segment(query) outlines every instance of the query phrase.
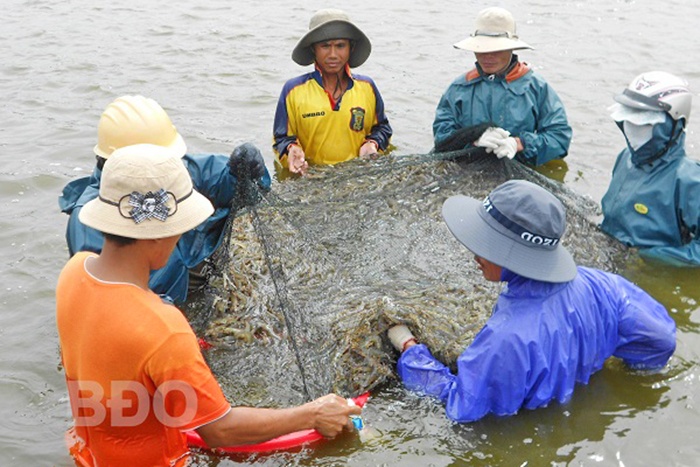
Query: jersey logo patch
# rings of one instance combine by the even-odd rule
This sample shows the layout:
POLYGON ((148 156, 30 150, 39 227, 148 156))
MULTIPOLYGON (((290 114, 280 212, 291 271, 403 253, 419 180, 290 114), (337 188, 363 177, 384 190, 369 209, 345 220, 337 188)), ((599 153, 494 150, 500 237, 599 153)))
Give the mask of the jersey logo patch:
POLYGON ((351 117, 350 124, 350 128, 354 131, 358 132, 362 131, 364 127, 365 111, 363 108, 358 107, 350 108, 351 117))
POLYGON ((647 206, 641 203, 635 203, 634 206, 635 211, 643 215, 645 215, 647 214, 649 210, 647 206))

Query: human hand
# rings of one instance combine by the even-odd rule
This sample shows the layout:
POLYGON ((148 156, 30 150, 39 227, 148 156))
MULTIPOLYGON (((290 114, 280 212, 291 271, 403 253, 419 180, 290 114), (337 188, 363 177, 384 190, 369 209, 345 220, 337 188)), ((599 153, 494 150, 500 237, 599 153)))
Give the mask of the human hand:
POLYGON ((363 159, 375 159, 379 156, 378 151, 379 147, 377 142, 373 140, 366 140, 360 148, 359 153, 359 157, 363 159))
POLYGON ((256 179, 265 175, 265 162, 259 149, 251 143, 243 143, 235 148, 231 154, 228 165, 230 174, 238 177, 240 175, 246 176, 249 174, 251 179, 256 179))
POLYGON ((518 149, 518 143, 515 137, 508 137, 500 141, 497 148, 493 149, 493 151, 499 159, 506 157, 509 159, 513 159, 518 149))
POLYGON ((287 158, 289 172, 296 173, 303 175, 307 172, 308 168, 308 163, 305 159, 305 154, 302 148, 294 143, 288 147, 287 158))
POLYGON ((416 343, 415 337, 406 325, 400 324, 392 327, 388 330, 387 334, 392 344, 399 352, 403 352, 407 348, 416 343))
POLYGON ((492 127, 485 130, 478 140, 474 144, 480 147, 484 147, 488 153, 494 152, 500 145, 503 140, 507 139, 511 135, 508 131, 502 128, 498 127, 492 127))
POLYGON ((336 436, 345 429, 350 430, 354 428, 349 415, 361 415, 361 408, 355 405, 349 405, 346 399, 334 394, 328 394, 308 403, 314 409, 315 417, 314 428, 325 437, 332 438, 336 436))

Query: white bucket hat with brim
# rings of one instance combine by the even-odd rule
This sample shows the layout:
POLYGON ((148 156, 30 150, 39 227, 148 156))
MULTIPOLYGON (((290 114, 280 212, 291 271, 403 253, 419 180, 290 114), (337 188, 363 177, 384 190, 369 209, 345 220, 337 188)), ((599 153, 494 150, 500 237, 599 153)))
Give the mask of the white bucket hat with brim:
POLYGON ((516 28, 515 21, 511 13, 503 8, 495 7, 491 7, 480 11, 476 19, 476 28, 474 33, 467 38, 454 44, 455 48, 466 50, 479 53, 485 53, 509 50, 528 49, 534 49, 530 45, 520 40, 516 34, 516 28))
POLYGON ((347 14, 341 10, 335 9, 323 9, 316 12, 312 17, 309 24, 309 30, 299 41, 292 53, 292 58, 297 64, 305 66, 313 63, 315 59, 312 48, 313 44, 327 40, 342 39, 350 39, 353 43, 353 47, 350 53, 348 64, 352 68, 362 65, 367 59, 371 52, 371 43, 365 34, 351 22, 347 14))
POLYGON ((149 239, 166 238, 184 233, 199 225, 215 211, 207 198, 194 190, 191 178, 182 161, 180 152, 166 147, 149 144, 139 144, 121 148, 114 151, 104 165, 98 197, 85 204, 79 214, 79 220, 84 224, 101 232, 136 239, 149 239))
POLYGON ((511 180, 498 186, 482 201, 460 195, 450 197, 443 204, 442 215, 451 233, 466 247, 476 255, 526 278, 553 283, 568 282, 577 276, 577 268, 571 254, 559 243, 566 227, 565 210, 561 202, 552 194, 538 185, 524 180, 511 180))

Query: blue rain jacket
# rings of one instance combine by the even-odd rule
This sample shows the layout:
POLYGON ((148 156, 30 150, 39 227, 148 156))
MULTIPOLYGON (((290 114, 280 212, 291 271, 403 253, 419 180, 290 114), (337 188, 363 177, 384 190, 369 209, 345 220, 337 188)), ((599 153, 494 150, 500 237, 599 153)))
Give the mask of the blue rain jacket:
POLYGON ((398 362, 398 372, 407 388, 437 397, 446 404, 446 413, 451 419, 461 422, 475 421, 490 413, 501 416, 514 414, 522 407, 533 409, 545 406, 553 400, 563 403, 571 398, 576 383, 587 384, 591 375, 602 368, 605 360, 612 355, 623 359, 630 367, 640 369, 656 369, 665 365, 675 349, 675 324, 663 306, 638 287, 620 276, 580 266, 577 277, 568 283, 549 283, 527 279, 504 269, 501 279, 508 282, 507 287, 498 298, 493 314, 471 344, 458 358, 456 375, 433 357, 425 345, 415 345, 404 351, 398 362))
MULTIPOLYGON (((216 210, 206 221, 194 229, 182 235, 165 267, 151 272, 149 287, 156 293, 166 296, 177 304, 186 301, 189 283, 188 270, 198 265, 218 248, 223 238, 223 230, 233 200, 237 193, 237 178, 229 173, 229 155, 187 155, 182 158, 192 178, 195 189, 208 198, 216 210)), ((66 239, 71 256, 80 251, 101 252, 104 239, 100 232, 81 223, 78 217, 80 211, 85 204, 98 196, 101 176, 101 171, 96 167, 91 175, 69 182, 65 187, 58 201, 61 211, 69 215, 66 233, 66 239)), ((269 189, 272 180, 266 168, 265 175, 257 181, 263 189, 269 189)))
POLYGON ((618 155, 608 190, 602 200, 604 218, 600 228, 627 245, 640 248, 640 255, 677 266, 700 266, 700 238, 698 230, 700 225, 700 163, 686 157, 684 146, 685 134, 681 135, 660 158, 646 163, 657 151, 662 150, 671 138, 671 118, 667 116, 667 122, 654 125, 653 136, 651 141, 634 152, 629 146, 618 155))
POLYGON ((506 76, 490 75, 482 75, 479 68, 457 78, 448 88, 442 96, 437 107, 433 127, 434 140, 436 145, 447 138, 459 129, 491 121, 521 139, 525 150, 516 154, 515 158, 521 162, 537 166, 554 159, 563 158, 567 155, 572 136, 572 130, 569 125, 563 104, 553 88, 542 78, 523 63, 517 62, 506 76))

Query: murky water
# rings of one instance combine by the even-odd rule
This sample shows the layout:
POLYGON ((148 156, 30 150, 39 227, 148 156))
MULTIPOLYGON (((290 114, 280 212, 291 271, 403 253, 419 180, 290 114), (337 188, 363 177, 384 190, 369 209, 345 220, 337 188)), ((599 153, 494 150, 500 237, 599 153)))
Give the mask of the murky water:
MULTIPOLYGON (((306 29, 311 12, 328 4, 316 0, 305 2, 148 1, 124 0, 114 4, 81 0, 5 0, 2 5, 0 80, 0 146, 3 164, 0 170, 2 281, 0 324, 0 465, 71 465, 63 443, 63 433, 71 422, 58 354, 53 291, 57 275, 68 256, 63 237, 66 217, 58 212, 56 198, 66 181, 92 170, 97 121, 103 108, 118 95, 137 92, 157 99, 167 110, 193 152, 229 152, 238 142, 253 141, 271 161, 271 127, 277 98, 284 80, 304 71, 289 59, 293 46, 306 29)), ((351 435, 300 453, 243 459, 198 455, 198 465, 592 465, 698 465, 700 426, 697 403, 700 308, 699 273, 634 264, 626 273, 667 305, 679 326, 677 354, 663 374, 641 377, 612 362, 576 393, 572 402, 503 419, 490 418, 470 425, 454 425, 446 420, 441 406, 391 386, 376 394, 365 410, 365 422, 379 432, 379 437, 363 441, 351 435)), ((700 90, 700 71, 692 55, 700 39, 695 1, 595 0, 575 2, 547 0, 524 2, 509 0, 499 3, 515 12, 522 38, 537 48, 520 54, 551 82, 565 103, 575 133, 567 166, 557 172, 570 187, 599 201, 608 185, 610 169, 623 141, 604 111, 616 93, 638 73, 655 68, 686 76, 696 93, 700 90)), ((398 154, 422 153, 432 146, 430 127, 438 98, 452 79, 471 65, 472 57, 450 46, 470 33, 476 12, 488 4, 471 1, 410 2, 361 0, 345 7, 374 43, 372 56, 358 71, 374 77, 385 99, 398 154)), ((687 139, 688 153, 698 155, 697 120, 692 118, 687 139)))

